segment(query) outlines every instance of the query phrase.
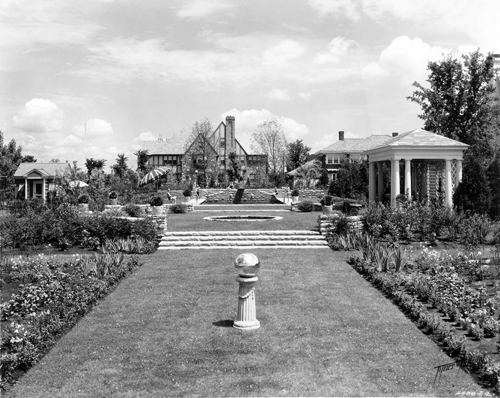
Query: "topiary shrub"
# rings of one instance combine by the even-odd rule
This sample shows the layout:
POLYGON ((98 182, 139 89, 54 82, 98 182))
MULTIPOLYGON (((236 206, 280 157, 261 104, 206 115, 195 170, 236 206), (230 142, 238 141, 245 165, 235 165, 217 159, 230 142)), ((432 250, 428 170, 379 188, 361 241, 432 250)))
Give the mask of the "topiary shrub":
POLYGON ((150 200, 150 202, 149 202, 151 206, 162 206, 163 204, 163 200, 161 196, 153 196, 150 200))
POLYGON ((180 214, 182 213, 186 213, 187 211, 187 206, 184 204, 178 203, 180 204, 174 204, 171 206, 170 207, 171 212, 174 213, 180 214))
POLYGON ((134 204, 128 204, 124 206, 123 206, 121 210, 131 217, 141 217, 142 215, 142 210, 138 205, 134 204))
POLYGON ((300 193, 298 189, 294 189, 293 191, 292 189, 291 196, 299 196, 299 192, 300 193))
POLYGON ((183 196, 186 197, 191 197, 192 195, 192 194, 191 190, 187 189, 186 188, 183 192, 183 196))
POLYGON ((299 202, 296 207, 299 211, 306 212, 312 212, 314 209, 314 204, 312 201, 308 200, 304 200, 304 201, 299 202))
POLYGON ((117 199, 117 193, 115 191, 111 191, 109 195, 109 198, 112 199, 117 199))

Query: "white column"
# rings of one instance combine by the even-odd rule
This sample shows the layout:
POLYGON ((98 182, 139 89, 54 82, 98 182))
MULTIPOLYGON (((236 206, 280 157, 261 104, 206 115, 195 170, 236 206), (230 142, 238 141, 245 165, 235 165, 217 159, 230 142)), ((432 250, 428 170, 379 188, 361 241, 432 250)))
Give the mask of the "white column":
POLYGON ((46 179, 42 178, 42 192, 43 202, 45 205, 46 201, 46 187, 45 180, 46 179))
POLYGON ((378 182, 377 193, 379 202, 382 202, 383 200, 384 187, 383 178, 383 162, 377 162, 378 168, 378 182))
POLYGON ((398 194, 399 196, 400 190, 400 176, 399 165, 400 159, 395 159, 391 160, 391 205, 395 206, 396 204, 396 198, 398 194))
POLYGON ((29 199, 28 198, 28 180, 29 179, 25 178, 25 200, 29 199))
POLYGON ((412 191, 411 170, 411 159, 405 159, 405 196, 406 194, 409 201, 411 198, 412 191))
POLYGON ((456 162, 456 184, 458 185, 462 180, 462 160, 457 159, 456 162))
POLYGON ((375 175, 375 166, 374 162, 370 161, 369 164, 369 202, 374 202, 375 200, 376 193, 375 188, 376 188, 375 183, 376 176, 375 175))
POLYGON ((452 187, 451 166, 451 160, 446 158, 445 163, 445 204, 450 207, 452 207, 453 203, 452 202, 452 187))

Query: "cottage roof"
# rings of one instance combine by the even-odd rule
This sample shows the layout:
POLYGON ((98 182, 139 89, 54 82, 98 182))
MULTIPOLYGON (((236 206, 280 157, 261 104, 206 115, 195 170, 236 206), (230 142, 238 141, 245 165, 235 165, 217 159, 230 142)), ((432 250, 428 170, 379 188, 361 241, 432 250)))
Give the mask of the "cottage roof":
POLYGON ((164 140, 148 141, 141 141, 141 149, 147 150, 149 155, 184 155, 185 152, 183 143, 179 140, 169 139, 164 140))
POLYGON ((370 149, 380 146, 391 140, 391 136, 387 135, 373 135, 363 138, 349 138, 344 140, 340 140, 325 148, 316 152, 316 154, 333 153, 350 153, 363 152, 370 149))
POLYGON ((49 177, 55 176, 58 172, 63 173, 66 167, 70 167, 68 163, 45 163, 29 162, 27 163, 21 163, 18 168, 14 174, 14 176, 19 178, 23 177, 27 175, 34 170, 39 171, 40 174, 49 177))
POLYGON ((369 149, 375 149, 383 147, 395 147, 410 146, 414 147, 423 146, 430 146, 434 147, 438 146, 455 147, 461 147, 465 148, 469 146, 456 140, 451 139, 438 134, 421 129, 415 129, 417 130, 408 131, 390 139, 386 142, 369 149))

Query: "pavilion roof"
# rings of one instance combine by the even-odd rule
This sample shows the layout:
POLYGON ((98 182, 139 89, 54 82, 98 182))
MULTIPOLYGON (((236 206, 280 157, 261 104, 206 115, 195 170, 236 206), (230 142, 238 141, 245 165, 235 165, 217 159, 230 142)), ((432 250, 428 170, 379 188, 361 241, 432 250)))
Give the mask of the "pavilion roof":
POLYGON ((415 129, 417 130, 408 131, 390 139, 384 143, 371 148, 369 149, 375 149, 385 147, 396 147, 403 146, 407 147, 410 146, 414 147, 425 146, 430 146, 437 147, 435 146, 458 147, 468 147, 468 145, 432 132, 421 129, 415 129))

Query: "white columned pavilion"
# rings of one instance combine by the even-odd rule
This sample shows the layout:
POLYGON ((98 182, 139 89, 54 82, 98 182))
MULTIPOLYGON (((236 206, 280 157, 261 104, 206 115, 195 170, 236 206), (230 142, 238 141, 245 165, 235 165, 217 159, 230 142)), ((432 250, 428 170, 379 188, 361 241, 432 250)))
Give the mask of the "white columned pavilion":
POLYGON ((369 201, 375 201, 375 168, 377 164, 378 176, 377 192, 380 201, 382 199, 383 191, 382 162, 389 160, 391 165, 391 204, 396 206, 396 199, 399 194, 406 194, 409 200, 416 190, 425 188, 425 193, 430 194, 427 190, 430 170, 426 169, 422 172, 426 181, 421 181, 420 186, 417 186, 416 167, 412 167, 412 163, 417 162, 423 163, 428 162, 444 162, 445 166, 444 175, 445 202, 447 206, 452 206, 452 193, 453 179, 456 187, 461 180, 463 153, 469 146, 465 144, 421 129, 417 129, 398 135, 383 145, 366 151, 369 159, 369 201), (402 177, 400 173, 401 160, 404 160, 404 171, 402 177), (452 162, 455 162, 455 176, 452 171, 452 162), (401 186, 405 189, 402 193, 401 186))

